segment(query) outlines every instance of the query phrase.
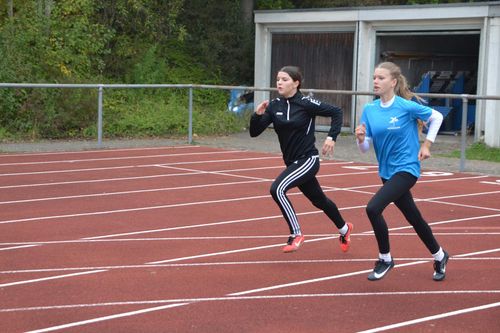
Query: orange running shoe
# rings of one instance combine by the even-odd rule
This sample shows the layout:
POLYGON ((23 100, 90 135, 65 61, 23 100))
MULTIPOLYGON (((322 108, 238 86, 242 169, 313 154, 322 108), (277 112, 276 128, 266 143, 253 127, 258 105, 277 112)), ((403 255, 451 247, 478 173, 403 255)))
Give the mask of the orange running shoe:
POLYGON ((350 237, 351 233, 353 230, 353 224, 351 223, 347 223, 348 229, 348 230, 345 235, 340 235, 339 238, 340 247, 343 252, 347 252, 349 250, 350 246, 350 237))
POLYGON ((283 248, 283 252, 288 253, 292 252, 297 251, 304 241, 305 237, 302 235, 293 235, 288 238, 287 245, 283 248))

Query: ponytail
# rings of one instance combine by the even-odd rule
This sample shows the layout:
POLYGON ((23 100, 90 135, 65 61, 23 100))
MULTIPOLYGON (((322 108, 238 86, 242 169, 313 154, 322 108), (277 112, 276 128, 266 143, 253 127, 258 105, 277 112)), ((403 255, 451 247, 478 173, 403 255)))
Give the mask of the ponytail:
MULTIPOLYGON (((410 100, 414 98, 420 103, 425 103, 425 100, 411 91, 408 85, 407 79, 405 77, 401 72, 400 67, 395 64, 391 62, 382 62, 376 67, 385 69, 389 71, 392 78, 396 79, 397 82, 395 88, 394 87, 395 94, 405 99, 410 100)), ((420 132, 424 126, 424 124, 421 120, 417 120, 420 132)))

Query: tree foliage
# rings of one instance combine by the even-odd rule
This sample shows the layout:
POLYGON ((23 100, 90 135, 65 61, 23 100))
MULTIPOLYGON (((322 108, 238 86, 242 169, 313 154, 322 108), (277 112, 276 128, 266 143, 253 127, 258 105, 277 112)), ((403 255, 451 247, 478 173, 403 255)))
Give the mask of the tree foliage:
MULTIPOLYGON (((251 10, 317 8, 330 7, 458 2, 457 1, 415 0, 237 0, 5 0, 0 3, 0 82, 51 83, 195 83, 237 85, 253 85, 254 29, 251 10)), ((0 89, 0 139, 12 137, 52 138, 95 135, 97 91, 60 89, 0 89)), ((105 132, 109 135, 131 135, 134 130, 140 135, 165 135, 182 133, 186 124, 187 97, 185 91, 171 90, 131 90, 105 94, 105 132)), ((220 118, 235 128, 238 123, 226 119, 225 104, 228 97, 227 91, 196 91, 196 117, 201 117, 205 123, 197 129, 203 132, 210 132, 220 128, 220 118)))

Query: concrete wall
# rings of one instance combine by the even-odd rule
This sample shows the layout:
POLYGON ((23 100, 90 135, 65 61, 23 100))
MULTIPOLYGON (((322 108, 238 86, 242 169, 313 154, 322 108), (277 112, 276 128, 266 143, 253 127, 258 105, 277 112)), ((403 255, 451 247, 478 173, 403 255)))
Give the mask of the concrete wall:
MULTIPOLYGON (((490 18, 488 36, 489 49, 487 50, 486 71, 485 95, 500 95, 500 57, 499 53, 500 49, 500 17, 490 18)), ((494 147, 500 147, 500 100, 487 100, 485 103, 485 113, 484 140, 487 145, 494 147)))

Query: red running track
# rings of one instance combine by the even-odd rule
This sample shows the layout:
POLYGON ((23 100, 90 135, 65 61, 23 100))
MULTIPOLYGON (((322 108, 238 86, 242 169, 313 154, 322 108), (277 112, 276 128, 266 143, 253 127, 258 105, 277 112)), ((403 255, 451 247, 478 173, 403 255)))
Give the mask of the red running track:
POLYGON ((388 331, 421 332, 500 332, 500 177, 426 171, 413 190, 413 195, 439 241, 451 255, 445 282, 433 282, 432 258, 397 209, 390 205, 384 214, 390 226, 391 250, 397 265, 382 281, 372 282, 366 280, 377 256, 376 243, 364 210, 366 203, 380 186, 376 166, 343 161, 323 160, 318 177, 328 196, 336 202, 345 218, 355 225, 350 252, 342 253, 338 246, 337 231, 331 222, 296 191, 289 192, 307 240, 297 253, 285 254, 280 251, 288 236, 288 228, 268 191, 270 184, 283 167, 281 157, 273 154, 225 150, 193 146, 35 154, 0 155, 0 332, 292 332, 373 332, 388 331))

